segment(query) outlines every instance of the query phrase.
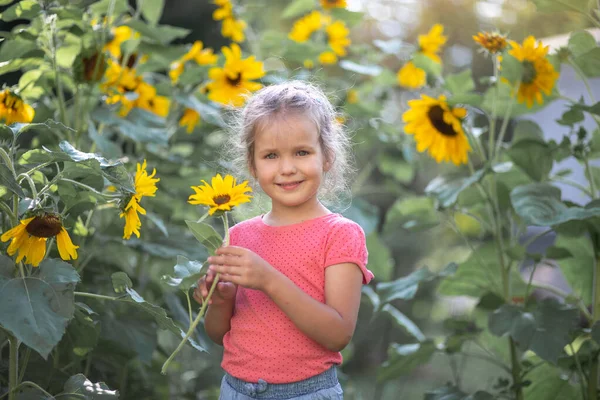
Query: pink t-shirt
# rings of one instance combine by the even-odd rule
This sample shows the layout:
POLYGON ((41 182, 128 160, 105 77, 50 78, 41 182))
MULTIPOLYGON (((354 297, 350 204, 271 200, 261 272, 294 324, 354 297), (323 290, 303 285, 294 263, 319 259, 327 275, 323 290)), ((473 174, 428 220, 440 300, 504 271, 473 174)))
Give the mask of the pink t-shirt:
MULTIPOLYGON (((287 383, 299 381, 316 375, 343 361, 340 353, 331 351, 304 335, 267 295, 260 291, 238 287, 230 330, 223 338, 224 352, 222 366, 230 375, 249 382, 257 382, 259 378, 271 383, 287 383)), ((305 292, 318 301, 325 303, 325 267, 341 263, 353 263, 360 267, 363 274, 363 283, 368 283, 374 276, 366 267, 367 252, 364 232, 358 224, 336 213, 332 213, 296 224, 274 227, 265 224, 260 216, 241 222, 230 229, 230 244, 250 249, 284 274, 305 292)))

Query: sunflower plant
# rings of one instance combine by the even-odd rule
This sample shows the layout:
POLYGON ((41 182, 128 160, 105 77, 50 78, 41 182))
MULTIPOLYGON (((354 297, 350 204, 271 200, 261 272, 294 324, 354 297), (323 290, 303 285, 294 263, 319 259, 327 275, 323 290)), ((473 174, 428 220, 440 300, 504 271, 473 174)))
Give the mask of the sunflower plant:
MULTIPOLYGON (((253 191, 246 180, 238 185, 235 178, 230 175, 222 176, 218 174, 212 178, 210 185, 202 179, 202 186, 191 186, 195 193, 189 196, 188 203, 208 207, 208 211, 197 222, 185 221, 188 227, 196 238, 205 246, 210 255, 214 255, 217 247, 229 245, 229 227, 227 215, 235 207, 241 204, 249 202, 252 196, 246 194, 253 191), (210 224, 203 222, 208 216, 221 217, 223 224, 224 237, 220 236, 210 224)), ((219 281, 220 275, 216 275, 207 296, 204 300, 196 317, 192 321, 192 311, 189 291, 191 287, 195 286, 196 281, 204 275, 202 268, 205 264, 181 258, 175 268, 175 277, 166 276, 165 278, 170 284, 183 290, 188 301, 189 327, 187 332, 177 347, 166 360, 162 367, 161 372, 166 375, 170 364, 186 343, 197 327, 205 313, 211 297, 219 281), (182 264, 188 266, 182 269, 182 264)))
POLYGON ((445 258, 446 267, 434 272, 425 267, 395 281, 379 283, 373 295, 375 309, 382 313, 391 302, 398 299, 411 300, 420 285, 434 279, 439 279, 438 294, 441 298, 468 296, 476 303, 461 315, 445 320, 445 338, 428 338, 408 327, 418 341, 412 344, 396 345, 390 349, 390 358, 379 370, 379 380, 384 382, 395 378, 430 360, 437 353, 445 354, 453 363, 476 346, 503 372, 491 388, 482 388, 473 394, 465 393, 459 378, 443 387, 428 392, 426 398, 480 398, 541 399, 551 395, 567 399, 596 399, 598 395, 598 357, 600 353, 600 205, 599 169, 590 162, 599 157, 600 115, 594 94, 591 90, 576 99, 565 96, 557 82, 566 63, 589 88, 588 80, 600 74, 595 64, 599 48, 595 39, 586 31, 572 32, 565 47, 553 51, 540 39, 529 35, 520 42, 498 32, 479 32, 472 38, 490 64, 493 74, 476 85, 469 70, 444 74, 440 50, 446 39, 441 37, 442 27, 437 25, 427 35, 419 37, 419 47, 410 60, 430 59, 422 71, 411 60, 398 71, 398 82, 409 98, 402 116, 406 137, 417 151, 441 166, 444 173, 432 179, 413 205, 414 214, 405 208, 410 202, 400 198, 393 207, 395 215, 385 222, 403 224, 408 230, 430 229, 438 234, 454 235, 467 245, 466 255, 456 260, 445 258), (555 121, 566 130, 561 140, 548 139, 541 128, 526 115, 547 106, 559 98, 566 105, 555 121), (551 263, 557 265, 570 286, 567 293, 553 285, 541 282, 535 270, 551 263), (569 180, 570 170, 554 172, 555 163, 568 159, 581 165, 585 176, 585 185, 569 180), (561 198, 566 185, 576 188, 584 197, 580 204, 561 198), (540 251, 540 243, 553 236, 555 241, 540 251), (589 131, 584 122, 587 117, 597 126, 589 131), (576 248, 585 249, 585 258, 576 248))

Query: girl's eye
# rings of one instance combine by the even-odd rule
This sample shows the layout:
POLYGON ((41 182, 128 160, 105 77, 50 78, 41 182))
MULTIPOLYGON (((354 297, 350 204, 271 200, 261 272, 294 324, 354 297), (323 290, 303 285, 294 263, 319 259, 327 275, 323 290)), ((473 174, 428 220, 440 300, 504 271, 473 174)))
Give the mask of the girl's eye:
POLYGON ((275 153, 270 153, 266 155, 265 158, 266 159, 272 159, 276 157, 275 153))
POLYGON ((304 150, 300 150, 302 151, 298 151, 298 155, 303 156, 305 156, 309 154, 310 153, 304 150))

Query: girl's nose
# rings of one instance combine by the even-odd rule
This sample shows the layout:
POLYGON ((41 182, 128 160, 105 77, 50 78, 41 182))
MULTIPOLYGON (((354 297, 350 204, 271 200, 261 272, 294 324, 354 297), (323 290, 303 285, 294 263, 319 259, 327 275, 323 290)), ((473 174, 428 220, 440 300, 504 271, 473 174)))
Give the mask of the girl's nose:
POLYGON ((293 161, 293 160, 288 159, 286 158, 282 158, 280 164, 280 173, 283 174, 287 175, 288 174, 292 174, 296 172, 296 167, 293 161))

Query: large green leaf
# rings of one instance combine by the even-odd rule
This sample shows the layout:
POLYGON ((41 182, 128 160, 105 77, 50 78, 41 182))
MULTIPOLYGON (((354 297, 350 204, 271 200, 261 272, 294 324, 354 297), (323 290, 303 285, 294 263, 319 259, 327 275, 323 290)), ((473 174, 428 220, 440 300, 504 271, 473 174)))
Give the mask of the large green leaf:
POLYGON ((393 379, 405 375, 415 369, 415 368, 428 362, 436 351, 436 346, 431 339, 420 343, 414 344, 399 345, 395 344, 391 346, 388 360, 379 368, 377 378, 379 382, 393 379))
POLYGON ((7 165, 0 161, 0 185, 5 187, 12 192, 22 198, 26 197, 25 193, 17 181, 14 177, 12 172, 7 165))
POLYGON ((383 242, 376 232, 373 232, 366 236, 366 243, 369 255, 369 268, 377 278, 380 281, 389 281, 392 277, 393 265, 394 265, 390 250, 383 242))
POLYGON ((129 20, 126 24, 142 35, 152 40, 163 44, 167 44, 176 39, 185 37, 190 33, 189 29, 167 25, 148 26, 143 22, 139 20, 129 20))
POLYGON ((548 145, 543 140, 535 139, 520 140, 512 145, 508 152, 508 154, 512 161, 530 176, 534 181, 545 181, 553 166, 553 159, 548 145))
POLYGON ((452 206, 457 200, 460 193, 474 184, 480 181, 488 170, 484 168, 467 177, 458 175, 439 176, 435 178, 429 183, 425 189, 425 193, 436 198, 441 208, 447 208, 452 206))
POLYGON ((61 399, 72 400, 84 398, 86 400, 115 400, 119 398, 119 394, 117 390, 112 390, 103 382, 93 383, 82 374, 76 374, 78 375, 71 376, 64 385, 64 391, 59 396, 61 399), (73 394, 75 396, 69 396, 69 394, 73 394))
POLYGON ((280 18, 291 18, 296 17, 313 10, 315 5, 313 0, 295 0, 290 2, 283 11, 280 18))
POLYGON ((33 41, 26 40, 18 37, 11 40, 5 40, 0 48, 0 62, 8 62, 15 59, 22 59, 31 57, 35 57, 39 56, 38 49, 36 43, 33 41))
POLYGON ((565 374, 563 370, 545 362, 540 363, 540 359, 534 356, 529 362, 537 367, 527 374, 527 380, 531 381, 531 384, 524 388, 524 398, 528 400, 582 400, 581 393, 579 386, 569 382, 570 378, 568 374, 565 374))
MULTIPOLYGON (((470 296, 478 298, 490 292, 503 296, 503 287, 501 278, 502 274, 498 261, 498 256, 496 247, 494 243, 488 242, 475 249, 465 261, 458 263, 458 268, 455 274, 443 280, 438 288, 438 292, 443 295, 452 296, 470 296)), ((513 271, 510 277, 514 295, 519 295, 523 294, 525 289, 525 284, 517 272, 513 271)))
POLYGON ((422 196, 399 197, 385 215, 384 232, 393 232, 397 226, 410 231, 420 231, 439 225, 439 215, 434 206, 434 199, 422 196))
POLYGON ((74 317, 71 321, 63 338, 63 341, 67 341, 69 347, 76 356, 83 357, 96 347, 100 333, 100 326, 98 322, 93 320, 89 313, 80 307, 76 307, 74 313, 74 317))
POLYGON ((7 8, 0 16, 0 20, 7 22, 19 19, 32 19, 37 16, 41 12, 41 8, 37 1, 33 0, 23 0, 7 8))
POLYGON ((96 108, 92 114, 94 120, 112 127, 123 135, 129 138, 142 143, 153 143, 165 145, 168 143, 169 135, 163 121, 160 121, 160 117, 155 118, 148 112, 136 108, 131 111, 127 119, 121 118, 107 108, 96 108))
POLYGON ((0 321, 0 325, 11 332, 21 341, 45 358, 64 335, 66 327, 74 314, 73 293, 76 284, 79 280, 79 276, 72 266, 60 260, 47 259, 42 262, 35 274, 30 277, 14 277, 15 264, 10 258, 0 255, 0 321))
POLYGON ((452 276, 456 270, 456 264, 450 263, 439 272, 437 273, 431 272, 427 267, 421 268, 413 272, 409 275, 391 282, 378 283, 377 288, 377 292, 380 298, 381 305, 383 305, 397 299, 411 300, 415 295, 421 282, 426 282, 438 277, 445 277, 452 276))
POLYGON ((580 30, 572 33, 569 38, 568 44, 568 48, 575 58, 586 53, 597 47, 596 38, 588 32, 584 30, 580 30))
POLYGON ((591 304, 592 300, 593 284, 592 286, 595 261, 594 252, 594 248, 589 236, 585 235, 574 237, 558 234, 554 244, 554 249, 564 249, 568 250, 568 254, 563 253, 561 257, 555 258, 562 272, 573 291, 574 295, 581 298, 585 304, 591 304))
POLYGON ((390 304, 386 304, 381 310, 384 314, 387 314, 396 325, 401 328, 407 333, 419 341, 422 342, 426 340, 426 337, 414 322, 404 314, 396 308, 390 304))
POLYGON ((584 74, 588 77, 600 77, 600 48, 597 47, 589 51, 576 57, 574 61, 579 67, 584 74))
POLYGON ((166 275, 162 278, 171 286, 178 287, 183 290, 188 290, 206 273, 202 271, 204 264, 200 262, 187 259, 186 257, 179 255, 177 257, 177 263, 174 268, 174 276, 166 275))
POLYGON ((497 336, 510 335, 522 351, 531 350, 544 360, 556 363, 564 351, 564 347, 571 342, 570 334, 578 321, 579 315, 577 308, 564 304, 560 304, 554 300, 545 300, 537 305, 533 311, 527 311, 520 307, 510 304, 505 304, 491 314, 489 320, 489 330, 497 336))
POLYGON ((222 246, 223 240, 221 237, 211 225, 201 222, 186 221, 186 223, 189 228, 198 241, 203 244, 211 255, 215 254, 216 249, 222 246))
POLYGON ((569 1, 559 0, 533 0, 533 2, 537 7, 538 10, 544 12, 551 12, 574 11, 578 11, 582 13, 587 13, 590 2, 586 0, 573 0, 569 1))
POLYGON ((512 190, 510 196, 513 207, 517 213, 528 225, 547 226, 551 226, 574 220, 584 220, 596 216, 600 216, 600 207, 595 206, 589 208, 573 207, 569 207, 560 200, 561 194, 561 190, 546 183, 534 183, 527 185, 519 186, 512 190))
POLYGON ((471 76, 471 70, 466 70, 456 74, 450 74, 446 77, 444 85, 453 95, 457 95, 466 94, 470 92, 475 89, 475 84, 471 76))
POLYGON ((162 15, 163 9, 165 5, 165 0, 137 0, 137 5, 141 10, 143 17, 148 21, 150 25, 156 25, 160 19, 162 15))

